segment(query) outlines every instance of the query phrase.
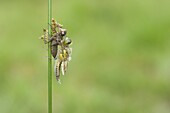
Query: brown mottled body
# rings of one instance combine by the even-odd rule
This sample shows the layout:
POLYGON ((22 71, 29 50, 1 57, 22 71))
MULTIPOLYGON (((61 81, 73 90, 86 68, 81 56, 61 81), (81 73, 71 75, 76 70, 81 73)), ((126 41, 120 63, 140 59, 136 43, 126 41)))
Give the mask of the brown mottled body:
POLYGON ((52 56, 53 56, 55 60, 56 58, 58 49, 58 45, 54 45, 56 46, 52 46, 51 49, 52 56))
POLYGON ((54 58, 55 60, 56 58, 58 49, 58 45, 61 45, 62 36, 59 35, 59 33, 54 34, 50 39, 49 42, 51 42, 51 51, 52 55, 54 58))

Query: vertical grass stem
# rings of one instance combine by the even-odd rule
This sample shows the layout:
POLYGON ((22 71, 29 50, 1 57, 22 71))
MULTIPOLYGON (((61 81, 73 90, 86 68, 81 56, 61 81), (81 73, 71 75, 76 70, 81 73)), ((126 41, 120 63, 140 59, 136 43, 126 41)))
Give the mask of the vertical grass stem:
MULTIPOLYGON (((51 48, 51 43, 48 43, 48 113, 52 113, 52 63, 51 48)), ((49 35, 47 36, 51 36, 51 25, 50 27, 52 16, 52 0, 48 0, 48 29, 49 35)))

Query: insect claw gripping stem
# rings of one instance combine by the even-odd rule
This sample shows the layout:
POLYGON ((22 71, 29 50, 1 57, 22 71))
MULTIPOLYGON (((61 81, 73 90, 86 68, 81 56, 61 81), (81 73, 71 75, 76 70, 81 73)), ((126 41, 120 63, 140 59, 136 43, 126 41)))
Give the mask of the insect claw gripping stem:
POLYGON ((51 57, 48 57, 49 60, 51 60, 51 57))
POLYGON ((49 23, 47 24, 51 26, 51 24, 49 23))

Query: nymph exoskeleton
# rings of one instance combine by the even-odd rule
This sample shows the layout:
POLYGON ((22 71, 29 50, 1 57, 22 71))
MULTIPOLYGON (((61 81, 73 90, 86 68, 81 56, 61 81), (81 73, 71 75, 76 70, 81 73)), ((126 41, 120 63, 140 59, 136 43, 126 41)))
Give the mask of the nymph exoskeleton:
POLYGON ((57 32, 56 28, 58 28, 58 31, 60 27, 61 28, 64 26, 58 23, 52 18, 51 25, 52 34, 58 33, 57 32))
POLYGON ((43 35, 39 38, 43 40, 46 45, 48 42, 48 30, 44 28, 43 31, 43 35))

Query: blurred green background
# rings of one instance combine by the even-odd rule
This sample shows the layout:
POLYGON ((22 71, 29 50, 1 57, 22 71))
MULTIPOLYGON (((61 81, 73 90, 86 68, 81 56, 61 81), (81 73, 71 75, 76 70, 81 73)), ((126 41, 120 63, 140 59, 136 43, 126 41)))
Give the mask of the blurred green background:
MULTIPOLYGON (((61 77, 62 85, 58 85, 53 74, 53 112, 56 113, 170 113, 170 54, 169 50, 170 46, 170 0, 53 0, 53 17, 65 27, 68 31, 68 35, 73 41, 73 50, 72 61, 70 62, 68 71, 66 75, 61 77)), ((47 47, 38 37, 42 35, 42 28, 47 28, 47 0, 1 0, 0 3, 0 113, 47 113, 47 47)))

